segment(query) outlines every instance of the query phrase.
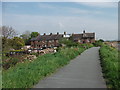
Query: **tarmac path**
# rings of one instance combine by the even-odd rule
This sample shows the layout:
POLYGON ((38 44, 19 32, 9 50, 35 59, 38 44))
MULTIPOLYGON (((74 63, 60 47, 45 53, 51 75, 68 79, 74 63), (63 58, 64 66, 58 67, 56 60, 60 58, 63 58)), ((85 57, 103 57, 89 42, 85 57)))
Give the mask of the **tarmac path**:
POLYGON ((38 83, 38 84, 33 87, 36 88, 106 88, 106 85, 102 75, 102 72, 100 64, 99 55, 99 47, 95 47, 91 48, 85 51, 80 55, 73 60, 71 60, 69 64, 59 69, 58 71, 51 75, 45 78, 38 83))

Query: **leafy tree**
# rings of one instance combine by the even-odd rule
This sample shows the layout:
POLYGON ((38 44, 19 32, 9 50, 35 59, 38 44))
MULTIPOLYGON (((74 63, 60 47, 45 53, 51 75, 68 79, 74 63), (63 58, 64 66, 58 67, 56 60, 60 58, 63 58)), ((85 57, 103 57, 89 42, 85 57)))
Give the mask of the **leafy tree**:
POLYGON ((24 40, 19 37, 15 37, 11 40, 11 44, 12 46, 15 50, 20 49, 25 45, 24 40))
POLYGON ((19 36, 24 40, 25 44, 26 45, 30 45, 30 39, 38 36, 40 34, 38 32, 34 32, 30 33, 29 31, 25 31, 22 35, 19 36))
POLYGON ((22 35, 19 36, 24 40, 25 44, 25 45, 29 45, 30 44, 29 40, 31 39, 31 33, 29 31, 25 31, 22 35))
POLYGON ((31 38, 37 37, 39 34, 38 32, 32 32, 31 34, 31 38))

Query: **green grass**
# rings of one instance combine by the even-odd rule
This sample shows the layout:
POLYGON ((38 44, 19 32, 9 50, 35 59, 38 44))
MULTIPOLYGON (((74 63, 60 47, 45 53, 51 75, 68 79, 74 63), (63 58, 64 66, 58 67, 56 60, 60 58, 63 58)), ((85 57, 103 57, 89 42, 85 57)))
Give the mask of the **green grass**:
POLYGON ((69 61, 77 56, 85 50, 85 49, 81 47, 82 48, 78 47, 74 47, 70 48, 61 48, 57 53, 51 54, 46 54, 42 56, 40 56, 35 60, 31 62, 29 61, 24 62, 26 63, 19 63, 14 67, 9 68, 11 69, 5 70, 3 71, 2 75, 3 75, 2 77, 3 81, 2 85, 4 85, 1 87, 6 88, 29 88, 33 87, 33 85, 37 84, 39 80, 40 80, 56 71, 59 68, 69 63, 69 61))
POLYGON ((100 53, 101 63, 103 71, 104 77, 105 77, 108 88, 114 88, 118 89, 119 88, 120 89, 118 86, 119 84, 120 86, 120 78, 118 77, 120 73, 120 70, 118 73, 118 65, 120 61, 118 58, 118 54, 120 55, 120 51, 119 54, 118 51, 116 48, 111 47, 107 45, 102 45, 102 47, 100 49, 100 53))

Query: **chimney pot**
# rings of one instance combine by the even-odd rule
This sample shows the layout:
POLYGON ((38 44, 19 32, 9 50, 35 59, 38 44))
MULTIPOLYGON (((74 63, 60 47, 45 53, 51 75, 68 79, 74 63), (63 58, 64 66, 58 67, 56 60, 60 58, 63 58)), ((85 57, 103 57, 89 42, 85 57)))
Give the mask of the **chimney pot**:
POLYGON ((66 32, 64 32, 64 35, 66 35, 66 32))
POLYGON ((46 33, 43 34, 46 35, 46 33))
POLYGON ((49 34, 52 35, 52 33, 49 34))
POLYGON ((85 30, 82 32, 85 33, 85 30))

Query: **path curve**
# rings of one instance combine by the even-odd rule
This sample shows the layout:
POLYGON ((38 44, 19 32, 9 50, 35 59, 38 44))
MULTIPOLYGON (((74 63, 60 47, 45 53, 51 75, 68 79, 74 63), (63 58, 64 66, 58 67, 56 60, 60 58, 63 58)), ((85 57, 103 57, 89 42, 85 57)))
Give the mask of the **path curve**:
POLYGON ((104 80, 102 76, 102 72, 99 59, 99 47, 94 47, 92 48, 91 48, 85 51, 80 55, 73 60, 71 60, 71 62, 67 65, 57 71, 57 72, 50 76, 45 78, 38 83, 34 88, 106 88, 106 85, 104 80))

